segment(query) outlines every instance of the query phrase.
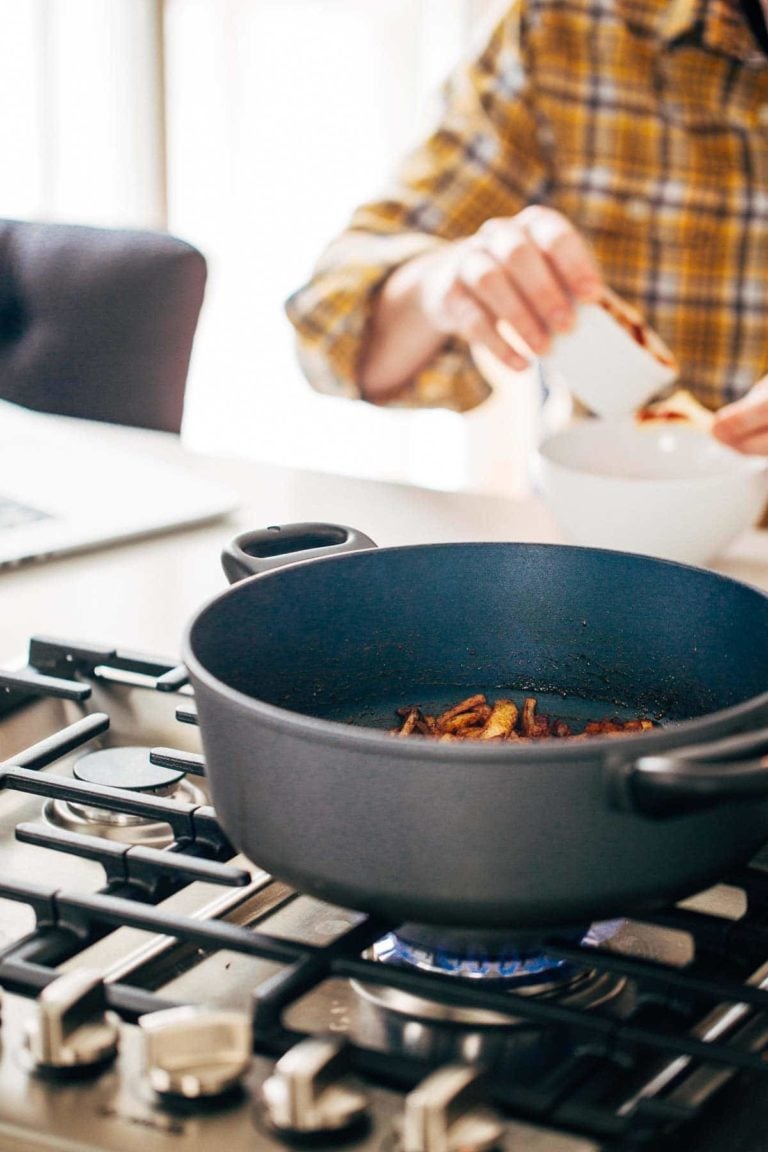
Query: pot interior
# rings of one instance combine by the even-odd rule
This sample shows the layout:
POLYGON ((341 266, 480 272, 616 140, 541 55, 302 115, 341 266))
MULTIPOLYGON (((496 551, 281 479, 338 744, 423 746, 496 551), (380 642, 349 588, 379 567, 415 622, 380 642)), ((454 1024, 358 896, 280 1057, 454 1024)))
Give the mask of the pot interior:
POLYGON ((440 710, 477 691, 490 697, 536 695, 540 709, 578 727, 591 718, 648 716, 663 723, 690 719, 742 704, 766 691, 768 660, 768 597, 758 590, 708 571, 623 553, 560 546, 493 543, 434 545, 368 551, 307 562, 248 579, 209 604, 191 627, 190 646, 203 667, 219 681, 257 700, 312 717, 388 730, 396 724, 396 708, 417 704, 427 711, 440 710))

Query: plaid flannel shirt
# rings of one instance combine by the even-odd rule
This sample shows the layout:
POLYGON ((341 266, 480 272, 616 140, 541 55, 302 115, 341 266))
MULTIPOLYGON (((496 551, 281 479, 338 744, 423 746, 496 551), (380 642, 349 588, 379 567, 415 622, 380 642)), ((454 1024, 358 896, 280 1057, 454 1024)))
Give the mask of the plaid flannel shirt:
MULTIPOLYGON (((438 122, 426 141, 403 161, 390 189, 355 212, 347 229, 323 253, 309 282, 287 301, 286 311, 297 332, 300 363, 315 389, 337 395, 358 396, 357 367, 375 294, 392 270, 419 252, 473 233, 487 218, 513 215, 530 203, 547 204, 562 212, 590 241, 609 285, 641 309, 674 352, 682 368, 680 383, 713 409, 743 394, 768 368, 768 59, 760 50, 736 0, 514 0, 478 55, 457 69, 445 86, 438 122)), ((430 364, 388 402, 404 406, 441 406, 464 411, 482 402, 490 391, 463 341, 450 339, 430 364)))

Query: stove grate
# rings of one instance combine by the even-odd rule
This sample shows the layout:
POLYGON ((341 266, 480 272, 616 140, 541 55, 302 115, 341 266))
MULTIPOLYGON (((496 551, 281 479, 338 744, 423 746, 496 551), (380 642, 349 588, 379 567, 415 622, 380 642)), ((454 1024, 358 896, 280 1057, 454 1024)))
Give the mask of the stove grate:
MULTIPOLYGON (((748 911, 736 921, 676 906, 642 916, 645 921, 692 937, 693 961, 680 968, 594 946, 588 948, 553 936, 541 942, 544 955, 632 980, 638 989, 637 1007, 624 1017, 488 986, 464 978, 378 964, 364 955, 374 942, 399 926, 366 916, 327 944, 311 944, 219 919, 205 920, 169 913, 161 904, 166 895, 196 880, 242 888, 250 882, 250 873, 227 862, 235 853, 210 806, 99 785, 40 771, 109 730, 109 716, 97 711, 39 741, 0 764, 0 790, 24 792, 169 824, 174 843, 162 850, 23 821, 15 830, 18 841, 99 862, 106 886, 88 894, 6 876, 0 879, 0 898, 27 904, 36 916, 35 930, 0 953, 0 987, 33 998, 58 977, 57 966, 115 928, 129 927, 170 938, 208 953, 222 949, 276 963, 278 971, 253 990, 254 1051, 268 1057, 279 1056, 310 1034, 285 1023, 290 1007, 328 980, 348 980, 394 990, 447 1005, 512 1016, 532 1027, 564 1030, 571 1039, 567 1054, 533 1085, 489 1072, 489 1098, 506 1113, 604 1140, 648 1143, 698 1116, 712 1095, 737 1072, 765 1075, 768 1065, 763 1053, 768 1043, 768 875, 759 868, 746 868, 728 881, 746 893, 748 911), (669 1009, 670 1022, 661 1023, 648 1005, 669 1009), (695 1079, 696 1091, 684 1090, 695 1079)), ((181 693, 176 720, 195 725, 196 715, 182 665, 107 648, 36 638, 30 644, 29 667, 21 673, 0 673, 0 712, 34 696, 60 697, 80 704, 90 697, 90 682, 141 684, 162 693, 181 693)), ((361 1075, 410 1090, 431 1068, 420 1056, 382 1050, 348 1040, 350 1065, 361 1075)), ((106 1004, 128 1021, 178 1004, 165 996, 122 980, 105 985, 106 1004)), ((205 775, 202 755, 159 746, 150 750, 151 763, 196 776, 205 775)))

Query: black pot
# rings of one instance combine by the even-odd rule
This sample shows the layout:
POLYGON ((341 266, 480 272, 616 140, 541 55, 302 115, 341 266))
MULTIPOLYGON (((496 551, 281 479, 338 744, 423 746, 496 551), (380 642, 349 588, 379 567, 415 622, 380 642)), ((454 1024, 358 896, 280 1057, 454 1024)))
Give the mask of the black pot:
POLYGON ((575 547, 505 543, 438 544, 378 550, 362 535, 342 526, 308 524, 272 528, 240 536, 223 557, 229 577, 242 580, 207 604, 190 624, 184 654, 195 692, 213 804, 235 845, 260 866, 308 894, 396 921, 478 928, 532 929, 625 915, 696 892, 747 860, 768 838, 768 731, 768 640, 768 597, 756 589, 708 571, 641 556, 575 547), (444 707, 478 690, 492 697, 537 695, 543 710, 576 720, 616 714, 651 716, 664 726, 633 736, 495 744, 449 743, 390 735, 398 706, 444 707))

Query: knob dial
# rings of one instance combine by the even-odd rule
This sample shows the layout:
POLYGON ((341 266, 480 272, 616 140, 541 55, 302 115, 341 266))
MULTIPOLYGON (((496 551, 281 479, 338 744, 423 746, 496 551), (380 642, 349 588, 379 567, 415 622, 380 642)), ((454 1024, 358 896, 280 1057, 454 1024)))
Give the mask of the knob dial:
POLYGON ((344 1042, 318 1037, 304 1040, 292 1048, 277 1062, 272 1076, 263 1083, 262 1093, 268 1116, 274 1127, 287 1133, 304 1135, 341 1132, 362 1121, 367 1113, 367 1102, 364 1094, 340 1081, 347 1067, 344 1042))
POLYGON ((251 1063, 252 1033, 250 1018, 240 1013, 184 1006, 156 1012, 140 1017, 138 1022, 143 1032, 146 1074, 150 1084, 157 1093, 189 1100, 209 1100, 229 1092, 238 1084, 251 1063))
POLYGON ((36 1000, 32 1018, 26 1025, 24 1043, 33 1067, 41 1070, 62 1071, 97 1067, 115 1056, 118 1044, 118 1017, 107 1010, 104 985, 99 975, 89 970, 78 970, 61 975, 45 988, 36 1000))
POLYGON ((446 1065, 430 1075, 406 1097, 401 1136, 402 1152, 489 1152, 496 1147, 503 1134, 503 1125, 499 1117, 481 1103, 483 1076, 481 1070, 463 1065, 446 1065))

